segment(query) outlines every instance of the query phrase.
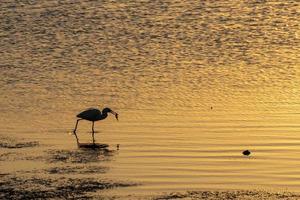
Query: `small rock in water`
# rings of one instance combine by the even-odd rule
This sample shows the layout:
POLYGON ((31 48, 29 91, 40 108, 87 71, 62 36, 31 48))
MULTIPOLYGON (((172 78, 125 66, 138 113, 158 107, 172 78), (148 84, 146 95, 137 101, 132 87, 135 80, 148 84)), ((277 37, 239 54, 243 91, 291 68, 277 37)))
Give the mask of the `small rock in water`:
POLYGON ((243 155, 249 156, 251 153, 249 150, 245 150, 244 152, 243 150, 243 155))

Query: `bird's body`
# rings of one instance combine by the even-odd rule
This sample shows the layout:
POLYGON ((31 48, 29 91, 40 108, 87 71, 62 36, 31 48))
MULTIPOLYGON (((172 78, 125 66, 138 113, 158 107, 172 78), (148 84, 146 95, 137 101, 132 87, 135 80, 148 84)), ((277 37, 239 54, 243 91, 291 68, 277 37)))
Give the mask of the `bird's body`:
POLYGON ((107 116, 107 112, 102 112, 98 109, 94 108, 89 108, 91 109, 88 109, 78 114, 77 117, 83 119, 90 121, 96 121, 105 119, 107 116))
POLYGON ((78 145, 79 143, 78 138, 76 134, 77 127, 80 120, 87 120, 92 122, 92 131, 93 143, 95 143, 94 134, 94 122, 97 121, 102 120, 108 117, 108 113, 113 113, 118 121, 118 114, 110 109, 111 108, 104 108, 102 111, 102 112, 98 109, 94 108, 90 108, 86 110, 78 114, 76 117, 78 117, 75 127, 74 131, 73 132, 76 138, 77 142, 78 145))

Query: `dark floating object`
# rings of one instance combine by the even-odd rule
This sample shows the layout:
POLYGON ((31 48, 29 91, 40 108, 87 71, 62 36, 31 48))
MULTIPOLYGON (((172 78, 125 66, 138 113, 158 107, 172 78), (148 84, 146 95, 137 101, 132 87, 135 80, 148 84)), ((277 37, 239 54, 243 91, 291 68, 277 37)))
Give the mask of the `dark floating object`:
POLYGON ((244 152, 243 150, 243 155, 249 156, 251 153, 249 150, 245 150, 244 152))
MULTIPOLYGON (((96 121, 103 120, 108 117, 108 113, 113 113, 118 121, 118 113, 117 113, 113 111, 109 108, 105 108, 102 110, 102 114, 101 111, 98 109, 94 108, 90 108, 82 112, 77 115, 78 118, 74 129, 73 132, 76 138, 77 144, 80 147, 86 147, 87 144, 84 143, 80 144, 76 132, 79 121, 84 119, 92 122, 92 137, 93 141, 92 146, 94 147, 98 146, 95 144, 94 133, 95 133, 94 128, 94 122, 96 121)), ((90 148, 92 147, 88 147, 86 148, 90 148)))
POLYGON ((213 109, 212 105, 210 108, 213 109))
POLYGON ((117 150, 119 150, 120 144, 117 144, 117 150))

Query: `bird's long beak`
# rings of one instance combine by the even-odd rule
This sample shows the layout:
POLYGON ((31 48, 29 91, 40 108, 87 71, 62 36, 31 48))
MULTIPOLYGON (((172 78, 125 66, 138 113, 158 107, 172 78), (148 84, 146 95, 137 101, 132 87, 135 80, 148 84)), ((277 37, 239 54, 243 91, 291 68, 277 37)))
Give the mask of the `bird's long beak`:
POLYGON ((113 111, 110 112, 115 115, 115 116, 118 121, 118 113, 117 113, 113 111))

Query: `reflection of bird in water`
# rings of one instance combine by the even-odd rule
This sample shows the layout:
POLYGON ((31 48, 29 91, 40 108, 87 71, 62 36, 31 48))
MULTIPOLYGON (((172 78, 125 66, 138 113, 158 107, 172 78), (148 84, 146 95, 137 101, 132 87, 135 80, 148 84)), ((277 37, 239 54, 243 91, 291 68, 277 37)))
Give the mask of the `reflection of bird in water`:
POLYGON ((118 121, 118 114, 110 109, 111 108, 105 108, 102 110, 102 114, 100 110, 94 108, 90 108, 78 114, 77 117, 81 119, 77 119, 77 120, 74 131, 73 132, 75 135, 77 142, 78 145, 79 143, 78 138, 76 134, 76 132, 78 124, 79 121, 84 119, 92 122, 92 130, 93 144, 95 144, 94 133, 94 122, 97 121, 105 119, 108 115, 108 113, 113 113, 118 121))
POLYGON ((249 156, 251 153, 249 150, 245 150, 244 152, 243 150, 243 155, 249 156))

